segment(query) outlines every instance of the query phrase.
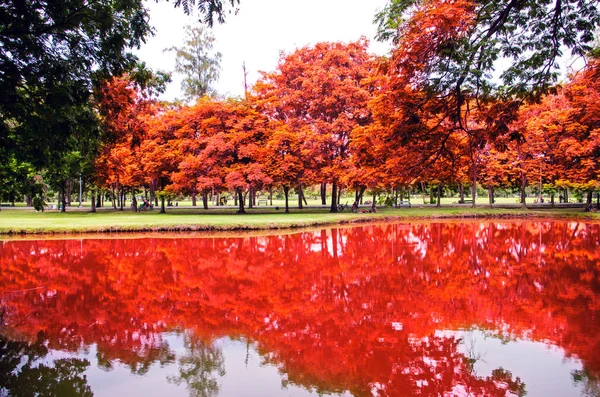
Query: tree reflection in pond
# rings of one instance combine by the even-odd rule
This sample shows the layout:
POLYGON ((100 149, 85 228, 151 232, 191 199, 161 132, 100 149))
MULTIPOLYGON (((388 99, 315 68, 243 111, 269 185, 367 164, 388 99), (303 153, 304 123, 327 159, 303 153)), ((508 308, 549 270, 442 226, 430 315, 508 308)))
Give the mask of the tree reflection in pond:
POLYGON ((225 376, 225 362, 223 353, 219 347, 213 343, 209 343, 199 340, 193 333, 185 332, 184 337, 184 344, 186 351, 184 355, 178 359, 179 372, 179 376, 169 376, 168 381, 178 385, 185 384, 191 397, 213 397, 219 395, 219 382, 217 378, 225 376))
POLYGON ((398 224, 328 229, 285 235, 214 238, 147 238, 17 241, 6 241, 0 244, 0 291, 23 291, 43 285, 43 289, 3 295, 7 310, 7 328, 31 341, 42 330, 47 336, 48 348, 74 352, 83 346, 95 345, 105 368, 116 359, 142 375, 154 363, 164 365, 177 362, 181 372, 170 380, 191 390, 199 384, 199 395, 216 395, 225 364, 211 342, 223 336, 253 340, 266 364, 277 366, 285 382, 320 392, 350 392, 356 395, 436 395, 469 393, 481 395, 521 395, 527 388, 519 375, 501 368, 483 377, 473 371, 473 357, 459 349, 461 339, 444 331, 478 329, 504 340, 530 340, 562 348, 567 356, 580 357, 585 368, 573 375, 591 390, 600 370, 600 224, 561 221, 488 221, 398 224), (185 330, 185 357, 176 357, 162 339, 165 331, 185 330))
POLYGON ((44 360, 49 350, 39 342, 29 343, 8 340, 5 336, 0 335, 0 396, 7 396, 26 397, 33 396, 44 396, 87 397, 94 396, 84 373, 90 365, 90 361, 74 358, 68 358, 49 360, 44 360))

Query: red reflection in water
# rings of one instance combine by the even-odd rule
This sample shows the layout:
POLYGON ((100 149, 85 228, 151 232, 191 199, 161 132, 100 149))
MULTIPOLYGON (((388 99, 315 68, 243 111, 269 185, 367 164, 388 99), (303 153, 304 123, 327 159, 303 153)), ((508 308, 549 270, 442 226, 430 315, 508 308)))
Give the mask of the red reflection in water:
POLYGON ((391 224, 316 231, 290 235, 228 238, 167 238, 6 241, 0 244, 0 285, 9 333, 15 338, 38 338, 42 334, 51 348, 73 350, 97 343, 100 362, 118 359, 140 372, 152 362, 166 360, 170 354, 159 333, 176 327, 191 330, 206 341, 221 336, 244 336, 257 342, 266 361, 276 364, 292 382, 325 391, 350 391, 356 395, 441 395, 445 393, 504 396, 508 390, 518 394, 523 385, 511 374, 500 369, 487 378, 474 376, 470 359, 458 352, 456 337, 435 335, 435 330, 456 330, 477 326, 510 338, 519 337, 554 344, 583 360, 587 372, 600 375, 600 223, 498 221, 494 222, 391 224))

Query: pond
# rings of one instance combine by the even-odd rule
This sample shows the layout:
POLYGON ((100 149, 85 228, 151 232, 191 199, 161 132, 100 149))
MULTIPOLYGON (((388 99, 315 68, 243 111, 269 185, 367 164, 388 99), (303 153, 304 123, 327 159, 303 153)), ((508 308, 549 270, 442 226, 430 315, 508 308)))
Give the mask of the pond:
POLYGON ((563 396, 600 396, 600 223, 548 220, 478 221, 391 223, 274 234, 206 235, 128 235, 81 238, 3 240, 0 245, 0 396, 56 395, 61 396, 311 396, 323 395, 360 396, 563 396))

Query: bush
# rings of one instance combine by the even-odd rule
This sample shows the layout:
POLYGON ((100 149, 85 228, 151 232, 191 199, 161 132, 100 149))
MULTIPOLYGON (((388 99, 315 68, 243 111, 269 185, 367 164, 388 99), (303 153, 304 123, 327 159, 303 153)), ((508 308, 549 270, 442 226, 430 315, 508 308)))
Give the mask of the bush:
POLYGON ((43 197, 37 196, 33 198, 33 206, 36 211, 44 211, 44 207, 46 204, 42 198, 43 197))

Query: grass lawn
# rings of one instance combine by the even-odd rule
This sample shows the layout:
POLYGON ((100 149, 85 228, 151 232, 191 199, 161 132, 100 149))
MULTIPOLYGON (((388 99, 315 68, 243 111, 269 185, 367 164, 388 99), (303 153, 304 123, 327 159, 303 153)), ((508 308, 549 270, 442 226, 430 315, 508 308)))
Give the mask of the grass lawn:
POLYGON ((491 209, 487 207, 470 208, 469 206, 436 208, 428 206, 414 206, 410 208, 385 208, 374 214, 352 213, 347 210, 341 213, 331 214, 325 209, 292 209, 290 214, 285 214, 281 209, 265 208, 247 210, 249 214, 237 215, 234 207, 204 210, 180 208, 167 209, 167 214, 160 214, 158 210, 136 213, 129 211, 118 211, 104 209, 96 213, 91 213, 85 210, 63 212, 49 211, 43 213, 22 209, 3 209, 0 213, 0 234, 45 233, 109 232, 132 231, 237 230, 282 229, 344 223, 389 220, 402 220, 430 218, 505 217, 564 217, 600 220, 600 213, 595 212, 587 213, 579 209, 556 209, 530 210, 518 208, 510 209, 491 209))

